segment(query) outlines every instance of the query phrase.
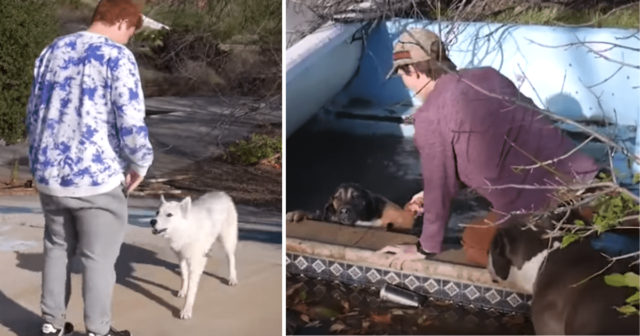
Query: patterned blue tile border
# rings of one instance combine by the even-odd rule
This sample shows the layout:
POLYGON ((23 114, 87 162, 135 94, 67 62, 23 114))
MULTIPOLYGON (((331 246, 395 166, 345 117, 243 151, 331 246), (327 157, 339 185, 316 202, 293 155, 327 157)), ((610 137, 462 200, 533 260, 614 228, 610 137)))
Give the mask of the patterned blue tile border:
POLYGON ((470 306, 475 308, 488 309, 509 313, 529 314, 531 296, 495 287, 483 286, 414 274, 399 271, 366 266, 345 262, 292 253, 286 253, 286 272, 290 274, 301 274, 309 277, 340 281, 347 284, 365 286, 371 286, 381 288, 386 282, 400 287, 414 291, 426 296, 441 300, 452 301, 465 306, 470 306))

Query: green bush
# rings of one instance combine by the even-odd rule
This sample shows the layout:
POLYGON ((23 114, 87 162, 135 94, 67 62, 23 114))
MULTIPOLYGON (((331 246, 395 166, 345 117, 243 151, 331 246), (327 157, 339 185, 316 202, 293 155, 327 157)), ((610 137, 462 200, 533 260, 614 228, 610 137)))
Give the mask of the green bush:
POLYGON ((32 82, 35 61, 45 46, 53 41, 58 33, 58 25, 56 16, 55 5, 52 0, 19 0, 0 6, 0 139, 5 140, 9 144, 24 140, 25 131, 24 118, 26 114, 26 108, 32 82))
MULTIPOLYGON (((131 46, 140 64, 148 69, 172 74, 175 83, 171 83, 169 92, 180 88, 179 95, 218 94, 222 93, 235 95, 268 96, 281 87, 282 0, 190 0, 176 1, 158 0, 145 7, 145 13, 150 17, 170 27, 170 31, 156 32, 142 32, 134 37, 131 46), (188 79, 187 85, 182 84, 181 78, 188 79)), ((162 87, 166 84, 154 82, 146 82, 146 88, 162 87)))
POLYGON ((640 310, 637 309, 640 304, 640 279, 639 275, 631 272, 628 272, 624 274, 616 273, 604 276, 605 281, 608 285, 616 287, 627 287, 636 288, 637 290, 632 296, 628 297, 625 301, 626 304, 615 308, 624 315, 640 315, 640 310))
MULTIPOLYGON (((624 223, 637 218, 640 209, 640 205, 636 197, 631 193, 617 187, 617 190, 606 192, 600 191, 601 195, 594 194, 590 197, 587 192, 580 197, 589 197, 593 200, 585 204, 596 211, 588 226, 583 220, 576 220, 563 233, 562 248, 593 234, 599 235, 604 232, 621 227, 624 223)), ((631 287, 636 289, 635 293, 615 307, 622 315, 640 315, 640 280, 638 274, 628 272, 624 274, 614 273, 603 276, 605 283, 615 287, 631 287)), ((582 284, 600 274, 612 266, 615 259, 632 258, 636 259, 640 256, 636 253, 611 259, 611 263, 603 269, 578 283, 582 284)), ((612 183, 608 188, 615 185, 610 174, 600 174, 596 180, 599 183, 612 183)), ((633 174, 633 184, 640 182, 640 174, 633 174)), ((632 225, 625 228, 630 232, 637 229, 632 225)))
POLYGON ((167 1, 158 1, 156 5, 147 5, 145 12, 155 19, 171 27, 174 32, 188 32, 192 34, 203 34, 218 42, 224 43, 240 36, 251 36, 255 38, 250 44, 271 45, 281 45, 282 31, 282 0, 277 0, 184 0, 176 4, 167 5, 167 1), (206 3, 205 8, 198 8, 196 3, 206 3))
POLYGON ((253 134, 249 140, 241 140, 230 146, 226 155, 225 155, 228 160, 235 162, 240 162, 246 165, 250 165, 258 163, 261 160, 270 158, 282 152, 282 141, 281 137, 276 137, 263 134, 253 134))

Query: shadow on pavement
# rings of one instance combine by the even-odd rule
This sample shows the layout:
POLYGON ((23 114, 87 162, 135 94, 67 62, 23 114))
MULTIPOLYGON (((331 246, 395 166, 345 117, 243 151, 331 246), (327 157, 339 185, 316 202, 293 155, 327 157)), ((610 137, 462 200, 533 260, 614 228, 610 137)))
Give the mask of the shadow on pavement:
MULTIPOLYGON (((279 221, 271 218, 264 219, 259 217, 254 212, 247 215, 241 216, 240 221, 239 236, 239 240, 244 240, 281 245, 282 243, 282 233, 278 230, 264 230, 249 228, 242 228, 243 224, 253 224, 270 228, 280 227, 279 221)), ((154 211, 148 210, 129 209, 128 223, 133 226, 151 229, 149 222, 154 215, 154 211)), ((28 207, 0 206, 0 214, 42 214, 40 207, 28 207)), ((121 248, 123 249, 121 254, 125 253, 126 244, 121 248)))
MULTIPOLYGON (((167 269, 175 275, 175 281, 171 281, 172 286, 177 286, 180 282, 179 265, 175 262, 170 262, 158 257, 156 252, 140 246, 124 243, 121 248, 121 252, 116 264, 117 283, 143 296, 170 311, 174 317, 178 317, 181 306, 177 307, 144 287, 151 286, 176 294, 178 289, 144 278, 135 275, 135 264, 142 264, 149 265, 167 269)), ((10 297, 0 289, 0 324, 18 336, 27 336, 36 335, 42 323, 41 317, 10 297)), ((239 240, 252 241, 282 245, 282 231, 277 231, 248 228, 239 228, 239 240)), ((42 272, 44 259, 42 253, 23 252, 14 250, 17 262, 17 267, 33 272, 42 272)), ((0 206, 0 214, 42 214, 41 209, 37 207, 0 206)), ((148 227, 149 216, 145 213, 134 213, 129 213, 129 224, 140 227, 148 227)), ((82 264, 78 258, 74 257, 72 270, 74 274, 82 274, 82 264)), ((205 271, 204 275, 214 278, 226 285, 228 281, 225 274, 221 276, 205 271)), ((226 265, 226 257, 222 254, 214 257, 226 265)), ((258 225, 262 220, 258 219, 254 222, 258 225)), ((73 288, 74 292, 81 289, 73 288)))
POLYGON ((0 290, 0 317, 0 324, 16 335, 21 336, 27 336, 36 335, 41 325, 42 321, 40 316, 22 306, 21 304, 8 297, 4 292, 0 290))
MULTIPOLYGON (((116 264, 116 280, 117 284, 125 287, 145 297, 170 311, 177 318, 181 307, 177 307, 168 302, 145 288, 142 284, 150 285, 170 292, 175 296, 178 288, 171 288, 163 284, 160 284, 151 280, 139 277, 134 274, 135 271, 134 264, 143 264, 155 266, 170 270, 179 279, 178 264, 158 258, 156 252, 132 244, 124 243, 122 246, 120 256, 116 264)), ((17 267, 34 272, 42 272, 44 259, 42 253, 29 253, 15 252, 18 263, 17 267)), ((73 261, 72 273, 81 275, 82 267, 80 260, 76 258, 73 261)), ((218 280, 226 285, 228 279, 205 271, 204 275, 212 277, 218 280)), ((11 311, 6 309, 12 308, 10 301, 5 308, 4 302, 0 301, 0 311, 11 311)), ((178 279, 171 284, 180 284, 178 279)), ((0 324, 2 321, 2 314, 0 314, 0 324)), ((76 291, 81 289, 71 289, 76 291)))

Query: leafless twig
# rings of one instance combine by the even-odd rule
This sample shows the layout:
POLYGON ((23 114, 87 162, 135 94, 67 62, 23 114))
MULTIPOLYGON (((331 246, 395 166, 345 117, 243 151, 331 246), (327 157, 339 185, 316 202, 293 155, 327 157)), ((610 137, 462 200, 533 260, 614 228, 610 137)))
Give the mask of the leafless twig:
POLYGON ((490 186, 482 187, 480 188, 495 189, 515 188, 522 189, 534 189, 557 190, 565 190, 578 191, 585 190, 590 188, 607 187, 612 188, 612 191, 617 191, 622 192, 633 199, 637 202, 640 202, 640 198, 633 193, 627 189, 619 186, 611 182, 597 182, 599 183, 583 184, 570 185, 558 186, 550 186, 546 185, 542 186, 536 185, 528 185, 508 184, 496 186, 490 186))
POLYGON ((531 169, 545 165, 551 164, 563 159, 564 159, 572 155, 596 137, 592 134, 588 139, 584 141, 577 146, 566 154, 554 159, 542 162, 537 164, 526 166, 512 166, 513 169, 531 169))
POLYGON ((584 41, 569 43, 558 45, 549 45, 538 42, 525 37, 524 39, 528 41, 533 44, 544 47, 551 48, 569 48, 574 47, 583 46, 587 44, 600 44, 609 45, 613 47, 631 50, 631 51, 635 51, 640 52, 640 48, 636 48, 627 46, 620 44, 604 41, 584 41))

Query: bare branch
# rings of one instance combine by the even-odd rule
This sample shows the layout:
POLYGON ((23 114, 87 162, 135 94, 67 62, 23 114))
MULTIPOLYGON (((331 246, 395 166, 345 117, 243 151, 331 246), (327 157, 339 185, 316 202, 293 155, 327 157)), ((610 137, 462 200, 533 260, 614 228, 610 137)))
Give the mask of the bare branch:
POLYGON ((607 187, 611 188, 615 191, 623 192, 624 193, 636 201, 640 203, 640 198, 633 193, 627 189, 610 182, 596 182, 598 183, 584 184, 567 185, 559 186, 551 186, 547 185, 543 186, 535 185, 527 185, 509 184, 497 186, 493 186, 489 185, 481 188, 494 189, 516 188, 521 189, 535 189, 558 190, 565 190, 578 191, 585 190, 590 188, 607 187))
POLYGON ((615 76, 618 72, 624 68, 624 67, 622 64, 614 73, 600 82, 597 83, 589 86, 585 85, 588 89, 592 89, 592 88, 600 85, 608 81, 615 76))
POLYGON ((587 144, 593 139, 596 137, 592 134, 590 137, 579 145, 577 146, 566 154, 554 159, 542 162, 534 165, 524 166, 512 166, 512 168, 517 169, 531 169, 545 165, 551 164, 568 157, 575 153, 576 152, 581 148, 587 144))
POLYGON ((614 257, 610 257, 606 256, 612 261, 614 261, 628 258, 636 256, 640 256, 640 251, 636 251, 636 252, 631 253, 620 256, 614 257))
MULTIPOLYGON (((640 66, 638 65, 631 64, 613 59, 605 55, 600 52, 595 50, 587 45, 588 44, 583 44, 584 47, 590 50, 590 51, 604 59, 617 64, 636 69, 640 69, 640 66)), ((576 35, 576 39, 578 39, 577 37, 576 35)))
POLYGON ((615 172, 615 168, 613 163, 614 149, 611 149, 610 147, 608 148, 607 149, 608 155, 608 160, 610 168, 612 180, 613 180, 613 183, 617 185, 617 178, 615 172))
POLYGON ((608 45, 619 48, 626 49, 633 51, 640 52, 640 48, 636 48, 627 46, 620 44, 610 42, 602 41, 583 41, 564 44, 558 45, 549 45, 538 42, 525 37, 524 39, 528 41, 533 44, 544 47, 551 48, 569 48, 579 46, 583 46, 586 44, 601 44, 608 45))
POLYGON ((575 287, 584 283, 603 273, 612 266, 615 262, 615 260, 611 260, 609 264, 605 267, 599 271, 590 276, 583 280, 575 284, 571 285, 571 287, 575 287))

